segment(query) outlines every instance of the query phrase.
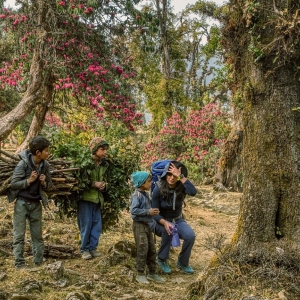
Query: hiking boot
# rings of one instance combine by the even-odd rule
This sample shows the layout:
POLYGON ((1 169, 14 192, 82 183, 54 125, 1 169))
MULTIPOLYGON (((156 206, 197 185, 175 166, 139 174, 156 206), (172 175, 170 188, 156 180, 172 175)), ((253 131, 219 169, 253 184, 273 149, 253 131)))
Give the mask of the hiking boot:
POLYGON ((171 270, 167 262, 165 261, 167 260, 163 260, 157 257, 156 260, 156 261, 158 265, 162 271, 162 272, 166 274, 170 274, 171 272, 171 270))
POLYGON ((182 270, 184 273, 189 274, 190 274, 194 273, 194 271, 189 265, 187 266, 183 266, 178 260, 177 262, 177 268, 182 270))
POLYGON ((93 257, 100 257, 101 255, 101 253, 96 250, 91 250, 90 253, 92 256, 93 257))
POLYGON ((89 251, 84 251, 82 254, 82 259, 87 260, 92 259, 92 256, 89 251))
POLYGON ((158 282, 156 283, 161 283, 165 282, 165 279, 164 279, 160 277, 156 274, 148 274, 147 277, 148 280, 158 282))
POLYGON ((141 275, 137 275, 136 277, 136 281, 142 284, 149 284, 149 282, 146 277, 147 276, 141 275))

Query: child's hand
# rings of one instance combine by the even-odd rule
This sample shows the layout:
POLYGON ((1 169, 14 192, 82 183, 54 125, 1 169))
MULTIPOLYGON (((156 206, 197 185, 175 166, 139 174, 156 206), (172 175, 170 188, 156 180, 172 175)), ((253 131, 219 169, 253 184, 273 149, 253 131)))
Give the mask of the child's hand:
POLYGON ((99 182, 95 182, 94 185, 95 187, 102 191, 105 190, 106 186, 105 182, 103 181, 99 182))
POLYGON ((47 186, 46 185, 46 181, 45 183, 46 178, 45 174, 41 174, 39 177, 39 179, 43 187, 47 186))
POLYGON ((150 208, 149 213, 151 216, 155 215, 159 215, 159 211, 160 212, 158 208, 150 208))
POLYGON ((29 184, 33 182, 37 179, 38 175, 36 171, 32 171, 29 178, 27 180, 29 184))

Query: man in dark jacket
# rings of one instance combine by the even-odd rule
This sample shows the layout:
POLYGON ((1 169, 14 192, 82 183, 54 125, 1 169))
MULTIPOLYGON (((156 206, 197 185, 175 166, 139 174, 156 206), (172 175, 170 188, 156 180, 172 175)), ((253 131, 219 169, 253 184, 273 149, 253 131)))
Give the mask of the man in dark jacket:
POLYGON ((45 208, 48 200, 44 190, 52 187, 52 183, 50 175, 48 159, 50 153, 49 148, 50 144, 48 140, 41 136, 35 136, 29 144, 29 150, 24 150, 18 154, 21 160, 17 165, 13 173, 11 181, 11 185, 8 196, 9 203, 15 200, 13 224, 14 230, 13 250, 15 257, 15 267, 19 269, 25 268, 24 249, 24 243, 26 228, 26 218, 28 220, 32 243, 33 259, 35 265, 41 265, 43 261, 44 247, 44 243, 42 235, 42 212, 41 199, 45 208))

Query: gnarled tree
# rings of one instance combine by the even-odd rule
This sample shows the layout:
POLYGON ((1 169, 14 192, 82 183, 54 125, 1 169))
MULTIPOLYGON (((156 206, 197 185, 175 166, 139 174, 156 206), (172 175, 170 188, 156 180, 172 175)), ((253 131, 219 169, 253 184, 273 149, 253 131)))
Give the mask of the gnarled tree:
MULTIPOLYGON (((141 115, 136 112, 135 102, 131 95, 132 87, 129 81, 135 76, 130 55, 126 46, 121 48, 118 39, 130 27, 135 27, 137 11, 134 6, 140 0, 108 1, 78 1, 35 0, 33 1, 18 1, 20 6, 14 9, 7 9, 1 6, 0 17, 0 25, 3 29, 0 46, 1 51, 8 45, 13 51, 6 57, 1 57, 0 76, 0 90, 14 87, 20 94, 22 99, 10 112, 0 118, 0 140, 2 140, 33 111, 37 108, 40 117, 46 113, 49 102, 55 101, 55 94, 66 95, 65 99, 72 98, 77 100, 78 106, 90 107, 98 118, 111 117, 122 121, 132 130, 134 124, 141 121, 141 115)), ((43 123, 43 118, 40 118, 38 127, 32 124, 30 134, 34 136, 43 123)))
MULTIPOLYGON (((231 288, 236 288, 245 269, 250 265, 261 268, 271 261, 273 267, 256 273, 256 284, 265 281, 271 273, 270 280, 279 288, 281 283, 289 295, 289 299, 298 299, 300 294, 296 286, 299 284, 299 257, 296 250, 294 255, 288 255, 289 249, 298 249, 300 245, 300 187, 299 183, 300 131, 300 114, 294 109, 300 106, 300 86, 299 77, 300 55, 300 30, 299 1, 265 0, 256 1, 242 0, 230 0, 219 17, 222 23, 223 45, 226 52, 227 63, 231 65, 233 70, 233 79, 231 90, 242 111, 241 118, 244 132, 243 139, 242 161, 244 178, 243 191, 237 228, 230 245, 222 255, 217 258, 220 266, 230 262, 233 271, 235 267, 234 262, 239 264, 238 271, 231 282, 231 288), (277 272, 281 267, 284 272, 277 272), (260 273, 262 276, 257 280, 260 273)), ((204 299, 224 299, 220 296, 226 292, 226 273, 229 269, 222 275, 219 267, 207 273, 194 287, 203 294, 204 299), (224 280, 221 288, 220 279, 224 280)))

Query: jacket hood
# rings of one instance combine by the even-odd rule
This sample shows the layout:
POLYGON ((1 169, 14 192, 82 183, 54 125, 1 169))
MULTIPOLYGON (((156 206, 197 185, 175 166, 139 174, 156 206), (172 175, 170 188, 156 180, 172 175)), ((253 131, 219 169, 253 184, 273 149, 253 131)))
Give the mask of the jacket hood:
POLYGON ((27 162, 28 162, 29 158, 29 155, 30 153, 28 149, 26 150, 24 150, 18 153, 18 155, 20 158, 21 159, 27 162))

